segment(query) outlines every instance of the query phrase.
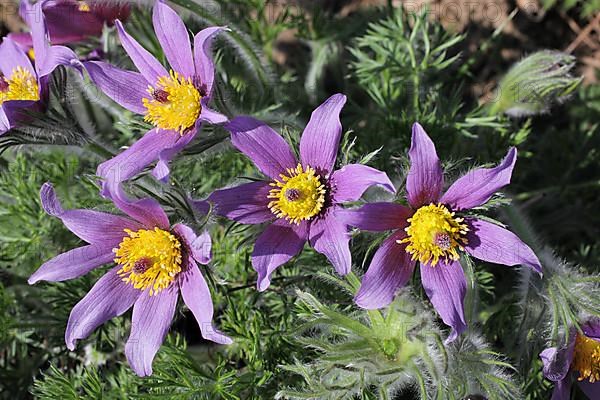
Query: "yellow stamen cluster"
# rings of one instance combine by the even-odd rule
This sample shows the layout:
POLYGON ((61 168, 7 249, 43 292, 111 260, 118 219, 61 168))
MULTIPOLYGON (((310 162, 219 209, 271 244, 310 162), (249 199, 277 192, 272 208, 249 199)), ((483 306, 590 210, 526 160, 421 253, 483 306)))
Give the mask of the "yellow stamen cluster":
POLYGON ((12 73, 8 79, 0 76, 2 81, 0 88, 0 104, 6 101, 15 100, 31 100, 36 101, 40 99, 39 94, 39 88, 36 78, 29 71, 22 67, 19 66, 13 69, 12 73))
POLYGON ((150 287, 149 293, 151 297, 170 285, 182 268, 182 253, 181 244, 176 236, 167 231, 156 228, 152 230, 141 229, 137 231, 125 230, 127 235, 120 244, 118 249, 113 250, 116 256, 115 261, 121 268, 118 273, 126 283, 131 283, 136 289, 145 290, 150 287))
POLYGON ((81 12, 90 12, 91 10, 90 5, 85 1, 79 1, 78 10, 81 12))
POLYGON ((325 201, 326 190, 315 170, 308 166, 304 169, 300 163, 295 169, 291 168, 287 169, 287 175, 281 174, 280 176, 281 180, 276 180, 269 185, 275 187, 269 191, 268 199, 273 199, 268 205, 271 211, 279 218, 284 218, 290 222, 298 224, 303 220, 307 220, 318 214, 321 210, 325 201))
POLYGON ((577 334, 574 350, 574 355, 571 368, 579 372, 578 380, 581 381, 588 379, 590 383, 599 382, 600 380, 600 342, 580 334, 577 334))
POLYGON ((463 249, 463 245, 467 243, 467 239, 463 236, 468 232, 468 228, 463 222, 463 218, 455 217, 455 213, 450 211, 443 205, 430 204, 419 208, 408 221, 410 224, 405 230, 408 236, 404 239, 398 241, 398 243, 408 243, 405 250, 412 255, 412 259, 435 267, 441 259, 458 260, 459 256, 457 249, 463 249))
POLYGON ((170 75, 159 78, 156 87, 149 86, 148 91, 151 97, 142 99, 143 103, 147 111, 144 119, 158 128, 168 130, 174 130, 182 134, 188 129, 194 126, 201 112, 201 94, 194 84, 192 78, 186 78, 171 70, 170 75))

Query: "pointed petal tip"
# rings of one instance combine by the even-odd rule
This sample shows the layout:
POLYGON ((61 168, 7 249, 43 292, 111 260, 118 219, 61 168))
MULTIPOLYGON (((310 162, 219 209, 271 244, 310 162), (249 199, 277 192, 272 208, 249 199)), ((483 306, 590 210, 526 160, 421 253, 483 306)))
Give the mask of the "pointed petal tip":
POLYGON ((433 143, 433 142, 422 125, 420 123, 416 122, 412 124, 411 134, 412 132, 411 148, 414 143, 417 135, 422 137, 423 139, 433 143))
POLYGON ((466 326, 461 328, 456 329, 452 329, 450 334, 444 342, 444 345, 447 345, 455 341, 458 337, 466 328, 466 326))
POLYGON ((537 264, 533 264, 529 266, 534 269, 534 271, 538 273, 539 277, 542 278, 543 276, 543 272, 541 264, 538 262, 537 264))
POLYGON ((268 278, 264 277, 263 278, 259 278, 257 281, 257 289, 259 292, 263 292, 267 290, 270 285, 270 281, 268 278))
POLYGON ((344 105, 347 100, 347 96, 341 93, 337 93, 333 95, 327 100, 326 101, 332 100, 342 102, 344 105))
POLYGON ((224 345, 229 345, 233 343, 233 339, 227 336, 226 335, 226 340, 225 338, 223 343, 220 343, 224 345))
POLYGON ((233 339, 213 327, 212 328, 212 332, 207 333, 205 332, 202 333, 203 338, 204 338, 213 342, 217 344, 224 345, 229 345, 233 343, 233 339))
POLYGON ((143 377, 151 376, 153 372, 151 364, 150 366, 140 366, 136 365, 129 360, 129 358, 128 357, 128 362, 132 369, 138 377, 145 378, 143 377))
POLYGON ((413 135, 415 131, 420 129, 424 131, 424 129, 422 125, 418 122, 414 122, 412 126, 412 129, 413 135))
POLYGON ((345 276, 348 275, 351 271, 351 265, 343 265, 338 271, 336 268, 336 272, 341 276, 345 276))
POLYGON ((386 307, 388 305, 376 305, 369 302, 365 299, 365 295, 359 291, 355 296, 353 300, 356 305, 363 309, 368 310, 375 310, 386 307))
POLYGON ((517 151, 516 147, 512 146, 508 151, 502 162, 499 164, 501 165, 503 164, 510 167, 511 173, 514 166, 515 165, 517 158, 517 151))
POLYGON ((52 216, 58 216, 64 213, 64 209, 63 209, 61 204, 57 197, 56 193, 53 186, 50 182, 45 182, 42 186, 40 190, 40 196, 42 207, 46 213, 52 216))

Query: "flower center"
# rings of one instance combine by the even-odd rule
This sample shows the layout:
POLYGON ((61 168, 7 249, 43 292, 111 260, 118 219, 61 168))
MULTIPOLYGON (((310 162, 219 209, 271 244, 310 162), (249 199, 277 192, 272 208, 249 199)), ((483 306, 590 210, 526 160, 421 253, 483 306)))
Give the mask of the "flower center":
POLYGON ((406 251, 411 254, 413 259, 432 266, 436 266, 440 259, 446 259, 457 260, 459 257, 457 249, 462 249, 467 240, 464 236, 468 231, 468 227, 463 222, 463 218, 455 217, 455 213, 450 211, 443 205, 429 204, 431 205, 420 207, 408 221, 411 224, 404 230, 408 233, 406 238, 398 241, 398 243, 409 243, 406 247, 406 251))
POLYGON ((299 224, 300 221, 310 219, 319 213, 323 207, 326 191, 325 187, 321 182, 314 169, 308 166, 304 170, 300 163, 296 168, 287 170, 287 175, 281 174, 280 176, 281 180, 276 180, 269 185, 275 187, 269 191, 268 199, 274 199, 267 205, 278 218, 284 218, 293 223, 299 224))
POLYGON ((578 380, 580 381, 588 379, 591 384, 600 380, 600 342, 582 335, 577 334, 574 350, 574 357, 571 365, 572 369, 579 372, 578 380))
POLYGON ((13 69, 11 76, 7 80, 5 76, 0 76, 0 106, 4 101, 15 100, 31 100, 35 101, 39 100, 39 87, 36 79, 29 71, 22 67, 19 66, 13 69))
POLYGON ((201 103, 202 94, 192 78, 185 78, 171 70, 169 76, 164 76, 159 79, 155 87, 149 86, 148 91, 151 97, 142 99, 144 105, 147 110, 144 119, 160 129, 173 130, 178 131, 181 135, 188 129, 194 126, 200 114, 202 108, 201 103))
POLYGON ((130 283, 137 289, 144 290, 150 287, 150 296, 158 293, 169 286, 181 270, 182 260, 181 242, 174 235, 167 231, 156 228, 152 230, 142 229, 134 232, 125 228, 127 235, 119 245, 118 249, 113 250, 116 257, 114 261, 122 267, 118 273, 126 283, 130 283))
POLYGON ((82 1, 80 0, 78 6, 78 10, 81 12, 90 12, 91 10, 90 6, 86 1, 82 1))

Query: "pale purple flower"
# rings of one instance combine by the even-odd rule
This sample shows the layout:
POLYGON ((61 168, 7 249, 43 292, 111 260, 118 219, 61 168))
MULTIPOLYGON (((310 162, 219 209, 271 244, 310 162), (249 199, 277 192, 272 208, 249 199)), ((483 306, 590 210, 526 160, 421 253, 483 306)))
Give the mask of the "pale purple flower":
POLYGON ((465 214, 470 209, 484 204, 501 188, 509 183, 516 158, 516 149, 512 148, 502 162, 495 168, 483 168, 472 170, 457 180, 442 194, 444 184, 442 168, 434 144, 420 125, 415 122, 412 132, 412 143, 409 154, 411 164, 406 183, 408 207, 394 203, 372 203, 355 210, 347 210, 341 215, 348 224, 369 231, 393 231, 376 252, 366 273, 355 299, 359 306, 368 309, 377 309, 388 305, 393 299, 397 290, 405 285, 412 276, 416 261, 420 262, 421 281, 429 298, 445 323, 453 329, 447 341, 453 341, 466 327, 463 303, 466 291, 466 278, 459 262, 459 251, 464 251, 474 257, 489 262, 507 265, 526 265, 541 273, 541 265, 534 252, 513 233, 493 223, 465 214))
POLYGON ((258 273, 258 290, 265 290, 269 285, 272 272, 300 252, 307 240, 316 251, 325 255, 339 274, 349 273, 351 266, 348 227, 338 216, 342 203, 358 200, 370 186, 379 185, 388 191, 395 192, 394 186, 385 173, 364 165, 356 164, 347 165, 338 170, 334 170, 342 130, 339 114, 347 99, 344 95, 336 94, 329 98, 313 112, 300 140, 300 158, 299 162, 285 139, 264 123, 249 117, 237 117, 225 126, 230 131, 233 145, 251 159, 268 180, 254 182, 227 189, 217 190, 209 196, 208 201, 214 203, 216 213, 244 224, 270 223, 256 241, 252 256, 252 265, 258 273))
POLYGON ((34 5, 24 0, 20 6, 26 11, 25 17, 31 32, 36 59, 34 66, 25 51, 11 39, 5 37, 0 45, 0 135, 29 118, 28 111, 43 111, 48 95, 48 75, 59 65, 73 66, 77 68, 81 66, 77 56, 72 50, 62 46, 51 46, 47 35, 44 17, 39 2, 34 5))
POLYGON ((45 183, 41 190, 41 201, 46 212, 61 219, 65 226, 87 244, 59 255, 43 264, 29 279, 30 285, 40 281, 63 281, 79 277, 104 264, 115 262, 115 266, 99 279, 89 292, 71 311, 65 334, 65 341, 68 348, 74 350, 76 341, 86 337, 99 326, 108 320, 124 313, 133 306, 131 333, 125 347, 125 353, 130 365, 139 376, 152 375, 152 362, 169 329, 174 315, 179 292, 198 322, 203 337, 216 343, 229 344, 232 340, 214 328, 212 323, 213 305, 209 288, 198 266, 210 262, 211 242, 209 234, 205 231, 198 237, 189 226, 180 223, 171 225, 166 214, 156 201, 148 198, 136 201, 126 201, 123 192, 113 196, 113 203, 128 216, 120 216, 86 209, 64 210, 59 201, 51 184, 45 183))
POLYGON ((159 0, 155 4, 153 12, 153 24, 159 42, 171 67, 169 72, 164 66, 125 31, 120 21, 115 22, 121 43, 139 72, 123 70, 101 61, 89 61, 84 64, 93 82, 108 96, 127 109, 142 115, 155 127, 127 149, 115 157, 98 166, 97 174, 105 180, 103 194, 108 194, 116 185, 136 175, 147 166, 158 161, 152 172, 157 179, 164 181, 170 176, 168 164, 172 158, 194 139, 203 121, 216 124, 227 122, 227 117, 207 107, 212 93, 214 78, 214 65, 211 56, 211 44, 215 35, 225 28, 211 27, 199 32, 194 39, 193 52, 187 28, 175 11, 159 0))
POLYGON ((577 383, 579 387, 587 396, 591 400, 600 399, 600 320, 594 318, 581 326, 582 332, 578 333, 575 329, 571 329, 570 339, 566 346, 559 348, 554 347, 546 349, 539 354, 543 364, 543 373, 546 378, 555 382, 554 389, 551 400, 569 400, 572 384, 577 383))
MULTIPOLYGON (((67 44, 82 41, 91 37, 97 37, 101 35, 105 25, 112 26, 116 19, 125 20, 129 17, 131 9, 129 4, 108 4, 102 1, 54 0, 43 0, 38 2, 43 10, 50 39, 53 44, 67 44)), ((25 49, 32 48, 32 36, 28 33, 12 33, 8 36, 25 49)), ((29 18, 24 0, 20 7, 20 14, 25 19, 29 18)))

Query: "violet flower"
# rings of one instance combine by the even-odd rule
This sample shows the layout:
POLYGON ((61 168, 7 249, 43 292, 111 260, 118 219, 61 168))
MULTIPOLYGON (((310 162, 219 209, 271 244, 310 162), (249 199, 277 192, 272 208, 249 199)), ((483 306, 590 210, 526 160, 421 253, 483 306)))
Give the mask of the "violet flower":
POLYGON ((600 399, 600 320, 595 319, 582 324, 582 333, 572 330, 569 343, 564 347, 559 349, 555 347, 546 349, 539 354, 543 364, 543 375, 550 380, 556 382, 551 400, 567 400, 571 398, 570 394, 572 383, 577 382, 580 388, 590 400, 600 399))
MULTIPOLYGON (((111 27, 116 19, 125 20, 129 17, 131 10, 129 4, 108 4, 98 1, 56 0, 43 0, 39 2, 45 16, 48 31, 51 42, 55 44, 68 44, 82 41, 91 37, 101 37, 105 24, 111 27)), ((32 48, 32 36, 28 33, 12 33, 8 36, 25 49, 32 48)), ((20 13, 23 18, 27 20, 27 8, 21 2, 20 13)))
POLYGON ((495 224, 464 214, 470 209, 485 204, 495 192, 509 183, 516 158, 516 149, 512 148, 502 162, 495 169, 480 168, 469 172, 452 184, 446 192, 442 194, 444 183, 442 169, 434 144, 420 125, 415 123, 412 130, 412 142, 409 154, 411 164, 406 183, 408 207, 394 203, 370 203, 356 210, 346 210, 342 216, 348 224, 369 231, 394 230, 376 251, 354 300, 361 308, 374 309, 386 306, 392 301, 397 290, 405 285, 411 277, 417 260, 419 261, 422 284, 429 298, 445 323, 453 329, 447 341, 453 341, 466 327, 463 304, 466 291, 466 278, 459 262, 459 251, 465 251, 474 257, 485 261, 507 265, 526 265, 541 273, 541 265, 534 252, 513 233, 495 224))
POLYGON ((208 108, 214 82, 214 65, 210 55, 212 38, 224 28, 213 27, 202 30, 195 36, 193 53, 186 27, 175 11, 159 0, 154 6, 153 19, 154 29, 171 68, 170 72, 125 31, 120 21, 115 22, 122 45, 139 71, 135 72, 123 70, 103 62, 89 61, 84 64, 92 80, 105 94, 124 107, 136 113, 145 115, 145 120, 156 126, 126 150, 98 166, 97 175, 105 179, 103 194, 107 195, 110 190, 107 185, 113 187, 137 174, 154 161, 158 161, 152 173, 157 179, 166 180, 169 174, 168 162, 196 136, 202 122, 223 123, 227 121, 226 117, 208 108))
POLYGON ((71 50, 62 46, 51 46, 48 40, 44 18, 39 4, 31 5, 28 1, 23 1, 22 5, 26 10, 27 21, 31 30, 36 58, 34 66, 25 51, 9 38, 4 38, 0 46, 0 135, 28 119, 28 111, 43 110, 48 94, 48 81, 47 76, 59 65, 73 66, 77 67, 81 65, 75 53, 71 50))
POLYGON ((66 346, 74 351, 76 341, 86 337, 95 329, 108 320, 124 313, 133 305, 131 333, 125 347, 126 358, 138 376, 152 375, 152 361, 167 333, 175 312, 179 292, 198 322, 203 337, 214 342, 224 344, 231 343, 231 339, 214 328, 212 323, 213 307, 210 291, 197 263, 206 264, 210 261, 211 238, 206 231, 198 237, 188 226, 181 224, 170 225, 167 215, 155 200, 123 201, 123 195, 114 196, 113 201, 128 217, 115 215, 91 210, 63 210, 51 184, 45 183, 41 190, 41 201, 46 212, 61 219, 67 228, 88 244, 61 254, 43 264, 29 279, 30 285, 40 281, 63 281, 79 277, 97 267, 114 261, 117 265, 100 278, 88 293, 71 311, 65 334, 66 346))
POLYGON ((338 273, 343 275, 350 271, 351 263, 348 228, 337 216, 341 203, 358 200, 371 185, 380 185, 388 191, 395 192, 394 186, 385 173, 364 165, 354 164, 347 165, 338 170, 334 170, 342 130, 339 115, 346 100, 345 95, 335 94, 315 109, 301 137, 299 162, 285 139, 264 123, 249 117, 236 117, 225 127, 230 131, 233 145, 251 159, 257 167, 268 179, 213 192, 207 200, 215 204, 215 213, 245 224, 270 223, 255 242, 251 263, 258 274, 257 288, 261 291, 269 286, 271 273, 301 251, 307 240, 316 251, 325 255, 333 265, 338 273))

